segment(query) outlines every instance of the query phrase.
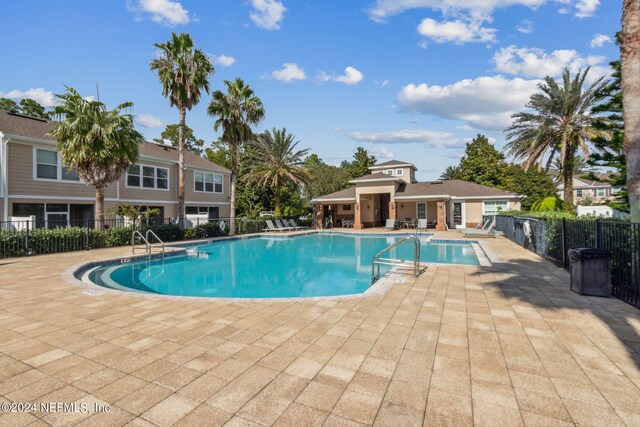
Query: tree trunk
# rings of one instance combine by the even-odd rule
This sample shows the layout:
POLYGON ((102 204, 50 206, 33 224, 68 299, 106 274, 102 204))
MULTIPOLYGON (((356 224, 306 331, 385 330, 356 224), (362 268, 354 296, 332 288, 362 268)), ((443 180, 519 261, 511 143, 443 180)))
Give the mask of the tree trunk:
POLYGON ((179 111, 178 145, 179 158, 178 177, 178 216, 181 222, 186 217, 185 202, 185 182, 184 184, 185 166, 184 156, 185 152, 185 140, 184 142, 185 134, 184 129, 186 118, 186 108, 180 108, 179 111))
POLYGON ((627 180, 627 186, 629 197, 631 216, 631 221, 640 223, 640 0, 624 0, 623 4, 622 19, 621 67, 623 104, 624 134, 624 144, 626 156, 627 180))
POLYGON ((95 228, 99 229, 104 227, 104 187, 100 186, 96 186, 96 190, 95 213, 95 228))
POLYGON ((568 150, 565 154, 565 159, 562 168, 564 187, 564 203, 568 205, 573 205, 573 170, 575 154, 575 150, 568 150))
POLYGON ((231 143, 231 156, 230 197, 230 228, 229 235, 235 235, 236 227, 235 228, 236 206, 236 187, 238 155, 238 143, 231 143))

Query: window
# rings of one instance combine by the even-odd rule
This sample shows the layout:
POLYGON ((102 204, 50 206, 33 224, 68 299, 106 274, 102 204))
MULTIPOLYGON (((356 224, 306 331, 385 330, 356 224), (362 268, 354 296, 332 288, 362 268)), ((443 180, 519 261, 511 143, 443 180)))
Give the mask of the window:
POLYGON ((352 205, 350 204, 343 204, 342 209, 344 211, 351 211, 352 209, 352 205))
POLYGON ((402 176, 403 174, 403 169, 396 169, 396 175, 398 176, 402 176))
POLYGON ((576 192, 576 197, 582 197, 583 195, 583 190, 581 189, 577 189, 576 192))
POLYGON ((150 189, 159 189, 166 190, 169 188, 168 183, 168 179, 169 173, 167 168, 156 167, 144 165, 130 165, 127 170, 126 183, 126 187, 140 187, 150 189))
POLYGON ((197 206, 187 206, 186 209, 186 214, 190 215, 194 215, 198 214, 202 215, 204 214, 208 215, 208 219, 215 219, 219 218, 219 207, 197 206))
POLYGON ((72 168, 69 168, 63 164, 61 158, 56 151, 43 149, 36 149, 35 158, 36 156, 36 178, 41 179, 64 181, 72 181, 79 182, 80 180, 76 170, 72 168))
POLYGON ((417 218, 420 219, 426 219, 426 203, 419 202, 421 203, 417 203, 417 218))
POLYGON ((194 190, 197 192, 223 193, 223 176, 218 174, 199 172, 194 172, 194 190))
POLYGON ((597 191, 597 197, 605 197, 605 189, 603 188, 599 188, 595 191, 597 191))
POLYGON ((493 215, 498 213, 502 211, 506 211, 508 208, 508 201, 483 201, 483 215, 493 215))
POLYGON ((387 175, 392 176, 393 176, 394 172, 393 170, 388 170, 386 171, 387 175))

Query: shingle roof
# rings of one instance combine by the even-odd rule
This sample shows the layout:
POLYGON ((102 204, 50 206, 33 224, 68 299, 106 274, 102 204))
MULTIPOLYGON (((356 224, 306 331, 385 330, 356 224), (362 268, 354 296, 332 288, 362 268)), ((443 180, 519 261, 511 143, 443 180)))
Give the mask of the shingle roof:
POLYGON ((401 161, 395 160, 391 160, 386 162, 385 162, 371 166, 369 169, 381 169, 386 167, 405 166, 410 166, 413 170, 417 170, 417 169, 412 163, 408 162, 401 161))
POLYGON ((360 182, 372 180, 399 181, 400 181, 400 178, 382 173, 378 172, 374 173, 357 178, 351 180, 348 182, 360 182))
POLYGON ((441 181, 433 181, 410 183, 400 185, 395 195, 397 197, 411 197, 426 196, 445 195, 457 197, 508 196, 518 197, 516 193, 510 192, 487 186, 460 180, 445 180, 441 181))
MULTIPOLYGON (((47 134, 54 129, 56 122, 51 120, 41 119, 0 110, 0 131, 6 134, 49 141, 53 141, 47 134)), ((147 156, 177 162, 178 160, 178 152, 176 148, 169 146, 145 141, 140 144, 139 151, 141 156, 147 156)), ((211 162, 188 151, 185 154, 185 161, 188 166, 201 168, 220 172, 229 173, 229 170, 221 166, 211 162)))
POLYGON ((326 195, 319 197, 313 200, 320 201, 327 201, 339 199, 351 199, 355 202, 355 186, 326 195))

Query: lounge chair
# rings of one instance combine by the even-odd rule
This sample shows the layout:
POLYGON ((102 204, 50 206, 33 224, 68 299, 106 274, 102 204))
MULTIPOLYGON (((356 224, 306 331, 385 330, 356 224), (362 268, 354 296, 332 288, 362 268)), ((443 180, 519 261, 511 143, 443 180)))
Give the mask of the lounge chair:
POLYGON ((263 229, 263 231, 272 232, 277 232, 282 231, 282 230, 275 227, 272 221, 273 220, 266 220, 267 228, 263 229))
POLYGON ((426 230, 428 227, 428 223, 427 219, 418 219, 417 222, 416 229, 419 230, 426 230))
POLYGON ((289 222, 291 225, 299 229, 309 229, 313 227, 305 226, 301 226, 296 223, 294 219, 290 219, 289 222))
POLYGON ((385 226, 382 228, 386 230, 387 229, 395 230, 397 228, 396 221, 398 220, 394 219, 387 219, 386 222, 385 226))
POLYGON ((290 220, 282 219, 282 221, 285 227, 287 227, 291 228, 295 230, 300 230, 304 228, 293 223, 293 220, 290 220))
POLYGON ((494 218, 490 217, 481 227, 471 228, 465 228, 459 229, 460 232, 464 234, 467 232, 472 232, 482 230, 487 230, 490 226, 495 226, 495 222, 494 218))
POLYGON ((496 231, 494 230, 495 224, 493 221, 487 229, 471 229, 461 230, 464 237, 492 237, 496 238, 496 231))
POLYGON ((283 225, 280 219, 276 219, 275 222, 277 227, 282 231, 294 231, 294 228, 286 226, 283 225))

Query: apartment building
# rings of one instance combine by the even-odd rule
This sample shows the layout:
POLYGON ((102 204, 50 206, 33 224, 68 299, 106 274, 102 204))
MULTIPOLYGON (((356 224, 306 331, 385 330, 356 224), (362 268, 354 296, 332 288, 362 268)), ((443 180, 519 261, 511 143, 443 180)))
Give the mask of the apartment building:
MULTIPOLYGON (((7 221, 12 216, 26 217, 34 214, 38 223, 43 224, 94 219, 95 188, 81 180, 75 171, 65 166, 54 141, 46 135, 55 127, 55 122, 0 110, 0 221, 7 221)), ((109 185, 105 192, 105 206, 106 218, 113 218, 115 208, 124 203, 159 209, 163 218, 177 217, 177 195, 178 151, 174 147, 150 142, 140 142, 139 160, 117 181, 109 185)), ((228 217, 230 212, 229 194, 230 170, 187 151, 185 155, 185 203, 188 214, 207 214, 209 218, 228 217)))

